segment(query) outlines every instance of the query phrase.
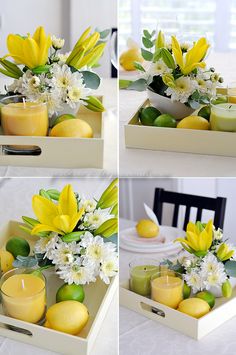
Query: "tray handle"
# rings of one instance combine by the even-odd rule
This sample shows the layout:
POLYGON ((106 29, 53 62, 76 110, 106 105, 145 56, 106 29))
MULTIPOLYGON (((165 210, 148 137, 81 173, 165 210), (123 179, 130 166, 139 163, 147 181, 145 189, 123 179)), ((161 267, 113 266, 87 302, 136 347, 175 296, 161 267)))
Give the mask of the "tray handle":
POLYGON ((165 318, 166 316, 165 312, 161 309, 150 305, 149 304, 142 301, 139 303, 140 309, 141 307, 142 312, 148 313, 152 312, 151 313, 155 314, 160 317, 165 318))
POLYGON ((32 330, 27 329, 28 327, 24 325, 22 326, 15 325, 15 320, 7 319, 5 319, 9 317, 1 316, 0 321, 0 328, 2 328, 6 330, 7 331, 16 332, 22 334, 24 334, 28 336, 33 337, 33 335, 32 330))

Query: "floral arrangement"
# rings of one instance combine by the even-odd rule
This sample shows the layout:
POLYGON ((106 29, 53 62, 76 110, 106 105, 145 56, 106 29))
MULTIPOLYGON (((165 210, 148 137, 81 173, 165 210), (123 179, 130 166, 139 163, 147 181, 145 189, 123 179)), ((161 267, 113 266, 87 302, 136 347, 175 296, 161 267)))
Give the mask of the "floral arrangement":
POLYGON ((147 88, 161 95, 169 98, 173 101, 181 102, 196 110, 201 104, 209 104, 211 98, 216 95, 216 88, 223 82, 223 78, 216 72, 214 68, 207 68, 205 60, 210 45, 204 37, 191 44, 187 43, 180 43, 175 36, 172 36, 171 42, 166 41, 164 34, 160 31, 157 36, 154 30, 152 33, 144 29, 142 41, 145 48, 140 49, 144 60, 149 62, 150 64, 147 70, 139 63, 135 63, 135 67, 143 73, 144 77, 134 82, 128 84, 131 89, 143 90, 147 88))
POLYGON ((226 297, 230 297, 232 293, 232 287, 229 280, 230 276, 236 277, 236 248, 223 240, 223 233, 221 229, 216 229, 211 220, 206 224, 197 221, 196 224, 189 222, 187 226, 186 237, 176 239, 176 242, 180 242, 183 247, 188 254, 175 261, 165 260, 162 264, 167 264, 169 268, 183 274, 185 282, 191 289, 194 294, 200 291, 206 290, 217 293, 221 293, 226 297))
POLYGON ((108 29, 101 32, 95 31, 91 34, 91 27, 87 28, 78 40, 71 52, 67 53, 58 53, 64 46, 65 40, 54 36, 46 35, 45 31, 43 27, 38 27, 33 35, 22 36, 17 34, 9 34, 7 40, 8 54, 0 59, 0 72, 5 75, 15 79, 13 83, 6 88, 7 95, 21 94, 25 96, 27 100, 35 102, 47 102, 50 116, 69 108, 78 110, 80 103, 93 111, 105 111, 102 103, 96 98, 90 95, 91 89, 96 90, 100 84, 100 78, 92 69, 99 65, 97 64, 104 51, 106 44, 106 38, 110 32, 108 29), (10 56, 15 62, 5 59, 10 56))
POLYGON ((38 195, 33 196, 32 201, 33 210, 37 218, 37 220, 26 216, 22 217, 25 224, 20 226, 22 229, 33 236, 37 236, 38 239, 35 244, 33 256, 18 256, 13 265, 16 267, 36 267, 40 271, 55 265, 55 271, 64 282, 69 284, 83 285, 91 282, 95 282, 97 277, 100 277, 106 284, 110 284, 110 278, 116 274, 118 269, 118 254, 116 250, 116 244, 109 241, 110 237, 116 240, 118 225, 117 219, 118 209, 118 197, 117 178, 107 188, 103 193, 98 201, 95 198, 89 199, 79 194, 74 192, 71 185, 66 185, 61 192, 53 189, 47 190, 41 189, 38 195))

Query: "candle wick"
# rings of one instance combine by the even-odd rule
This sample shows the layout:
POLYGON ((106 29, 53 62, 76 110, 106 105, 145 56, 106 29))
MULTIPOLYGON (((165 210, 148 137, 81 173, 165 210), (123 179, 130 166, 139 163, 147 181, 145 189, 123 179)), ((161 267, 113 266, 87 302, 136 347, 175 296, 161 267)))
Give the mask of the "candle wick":
POLYGON ((21 281, 22 289, 25 289, 25 284, 23 278, 21 281))
POLYGON ((146 268, 146 267, 144 267, 144 271, 148 270, 146 268))
POLYGON ((229 110, 232 106, 231 104, 229 107, 229 110))

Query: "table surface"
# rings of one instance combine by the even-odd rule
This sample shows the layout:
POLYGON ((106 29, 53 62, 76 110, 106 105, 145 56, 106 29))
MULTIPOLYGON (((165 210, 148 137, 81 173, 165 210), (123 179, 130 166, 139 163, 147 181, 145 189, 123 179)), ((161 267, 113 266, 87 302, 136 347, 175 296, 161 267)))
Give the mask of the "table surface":
MULTIPOLYGON (((197 341, 176 331, 162 325, 136 313, 124 307, 120 307, 119 321, 120 325, 120 336, 119 340, 120 348, 120 355, 184 355, 182 354, 190 355, 212 355, 216 354, 225 355, 235 355, 236 339, 235 335, 236 323, 236 316, 202 339, 197 341)), ((141 255, 126 251, 120 248, 120 280, 128 279, 129 272, 128 264, 133 259, 141 255)), ((136 222, 120 219, 120 229, 121 231, 127 228, 134 226, 136 222)), ((155 254, 152 253, 150 257, 155 259, 155 254)))
MULTIPOLYGON (((21 221, 21 216, 24 215, 33 217, 31 202, 32 196, 39 191, 39 188, 58 188, 60 191, 66 184, 71 183, 76 191, 76 189, 86 196, 98 198, 104 189, 111 180, 106 179, 84 178, 79 179, 61 178, 16 178, 0 178, 0 209, 5 212, 0 214, 0 220, 1 226, 10 220, 16 220, 21 221)), ((92 355, 118 355, 118 289, 106 315, 91 352, 92 355)), ((0 336, 0 355, 57 355, 56 353, 16 341, 0 336)))
MULTIPOLYGON (((130 119, 137 109, 147 97, 147 93, 133 91, 121 90, 119 99, 120 133, 119 163, 120 171, 120 176, 126 177, 131 176, 143 177, 148 176, 198 176, 236 176, 236 158, 185 153, 180 153, 126 148, 124 140, 124 126, 130 119)), ((213 66, 224 78, 224 86, 231 82, 236 81, 236 76, 235 65, 236 55, 231 53, 212 53, 207 60, 208 66, 213 66)))
MULTIPOLYGON (((104 103, 107 111, 104 114, 104 169, 98 169, 93 168, 89 169, 66 169, 34 167, 35 168, 27 167, 0 166, 0 176, 76 176, 115 176, 117 173, 117 152, 118 148, 117 139, 118 141, 117 133, 118 129, 117 108, 117 79, 103 79, 100 88, 96 91, 96 95, 104 95, 104 103)), ((8 84, 13 80, 4 77, 0 75, 0 93, 5 93, 4 86, 8 84)))

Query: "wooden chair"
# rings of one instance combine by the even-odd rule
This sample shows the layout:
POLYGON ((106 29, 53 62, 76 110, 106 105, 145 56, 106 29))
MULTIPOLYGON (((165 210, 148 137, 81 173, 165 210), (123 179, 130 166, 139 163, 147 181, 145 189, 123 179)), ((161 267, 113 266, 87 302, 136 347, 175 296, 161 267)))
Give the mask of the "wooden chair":
POLYGON ((215 227, 223 229, 225 212, 226 204, 227 199, 222 197, 213 198, 182 193, 167 191, 161 188, 155 188, 154 206, 153 210, 161 224, 162 219, 163 205, 164 203, 173 204, 174 206, 174 211, 172 221, 172 226, 177 227, 179 211, 179 206, 186 206, 185 213, 183 228, 185 231, 189 220, 191 208, 193 207, 197 208, 196 221, 201 221, 202 215, 202 210, 210 210, 215 212, 214 217, 214 223, 215 227))

